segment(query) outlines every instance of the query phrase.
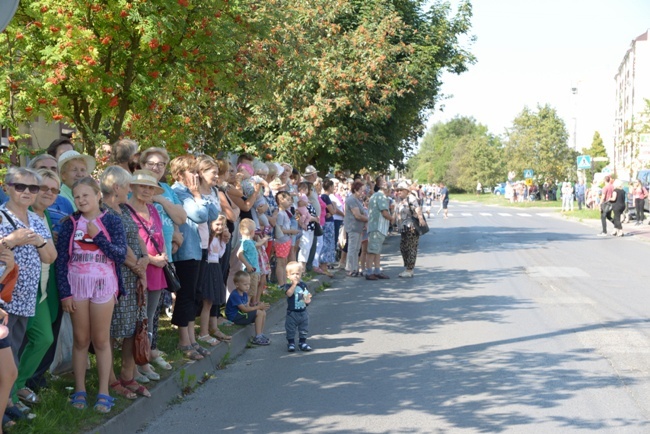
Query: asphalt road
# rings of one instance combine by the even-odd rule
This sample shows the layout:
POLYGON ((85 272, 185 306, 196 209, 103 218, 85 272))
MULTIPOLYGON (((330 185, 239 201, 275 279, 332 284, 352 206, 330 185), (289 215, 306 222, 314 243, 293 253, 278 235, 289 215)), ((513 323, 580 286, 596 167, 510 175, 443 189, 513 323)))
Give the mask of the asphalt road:
POLYGON ((331 288, 315 298, 310 309, 312 353, 287 354, 282 323, 269 326, 272 345, 250 349, 179 404, 173 405, 141 432, 161 434, 229 432, 264 433, 650 433, 650 339, 648 267, 650 244, 639 237, 597 238, 598 225, 567 221, 541 209, 522 212, 501 208, 451 203, 449 220, 429 219, 432 231, 422 238, 415 278, 400 279, 399 237, 390 237, 384 247, 385 271, 394 278, 382 282, 338 277, 331 288))

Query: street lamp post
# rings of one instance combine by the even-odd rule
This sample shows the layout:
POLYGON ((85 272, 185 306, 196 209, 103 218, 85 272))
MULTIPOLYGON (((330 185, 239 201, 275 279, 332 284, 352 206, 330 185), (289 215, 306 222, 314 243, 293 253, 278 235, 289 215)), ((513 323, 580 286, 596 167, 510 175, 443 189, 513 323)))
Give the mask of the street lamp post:
POLYGON ((574 113, 573 120, 574 125, 573 126, 573 149, 577 151, 577 99, 578 89, 575 85, 571 90, 573 97, 573 109, 574 113))

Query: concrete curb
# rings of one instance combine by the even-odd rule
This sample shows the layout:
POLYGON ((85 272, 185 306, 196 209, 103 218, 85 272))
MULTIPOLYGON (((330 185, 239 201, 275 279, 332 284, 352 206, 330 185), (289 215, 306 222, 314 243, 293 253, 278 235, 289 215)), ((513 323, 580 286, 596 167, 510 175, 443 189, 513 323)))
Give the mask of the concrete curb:
MULTIPOLYGON (((205 373, 210 374, 217 370, 226 356, 232 361, 244 352, 253 333, 253 325, 249 325, 234 333, 230 344, 221 343, 212 348, 208 348, 212 353, 201 361, 189 361, 180 367, 175 369, 170 376, 148 387, 152 395, 151 399, 140 397, 120 413, 116 414, 102 425, 86 432, 88 433, 110 434, 119 433, 134 433, 163 412, 172 401, 182 395, 182 384, 181 371, 186 383, 188 378, 202 379, 205 373)), ((283 299, 271 306, 267 313, 267 325, 275 324, 284 319, 286 311, 286 301, 283 299)), ((325 282, 332 281, 325 276, 318 276, 307 282, 308 288, 313 295, 317 296, 316 290, 325 282)), ((284 341, 279 344, 284 346, 284 341)))

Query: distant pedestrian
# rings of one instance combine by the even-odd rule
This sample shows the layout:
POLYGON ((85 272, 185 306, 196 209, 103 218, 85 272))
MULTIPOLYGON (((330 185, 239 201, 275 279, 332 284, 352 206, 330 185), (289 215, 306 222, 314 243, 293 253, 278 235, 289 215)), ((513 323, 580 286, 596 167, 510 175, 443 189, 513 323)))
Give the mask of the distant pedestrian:
POLYGON ((481 194, 482 190, 482 184, 479 182, 477 182, 476 191, 477 196, 481 194))
POLYGON ((613 235, 622 237, 624 234, 622 229, 621 220, 621 216, 625 209, 625 192, 622 188, 622 182, 619 178, 613 182, 613 191, 611 196, 609 200, 612 204, 613 214, 613 222, 615 229, 613 235))
POLYGON ((600 207, 601 213, 601 217, 602 231, 598 236, 607 236, 607 219, 613 223, 612 214, 612 205, 610 201, 613 191, 612 179, 608 174, 604 178, 605 184, 601 191, 600 207))
POLYGON ((578 209, 581 210, 584 205, 585 207, 586 188, 583 180, 580 180, 575 186, 575 196, 577 200, 578 204, 578 209))
POLYGON ((648 193, 644 186, 643 186, 639 180, 636 180, 632 191, 634 201, 636 216, 636 221, 635 225, 642 225, 644 218, 644 203, 648 193))
POLYGON ((441 207, 443 211, 444 219, 448 219, 448 213, 449 193, 447 187, 441 181, 440 186, 440 193, 441 207))

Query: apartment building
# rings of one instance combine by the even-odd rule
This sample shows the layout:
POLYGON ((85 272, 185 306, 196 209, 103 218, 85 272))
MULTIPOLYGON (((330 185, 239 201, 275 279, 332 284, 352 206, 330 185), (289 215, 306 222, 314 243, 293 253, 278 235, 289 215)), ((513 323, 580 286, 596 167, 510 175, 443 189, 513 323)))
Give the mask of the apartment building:
POLYGON ((614 150, 613 161, 614 169, 619 177, 631 179, 635 176, 637 171, 643 168, 650 168, 650 131, 644 131, 644 125, 650 126, 650 120, 645 113, 648 108, 646 100, 650 98, 650 52, 649 29, 632 41, 629 48, 626 52, 615 76, 616 90, 614 121, 614 150))

